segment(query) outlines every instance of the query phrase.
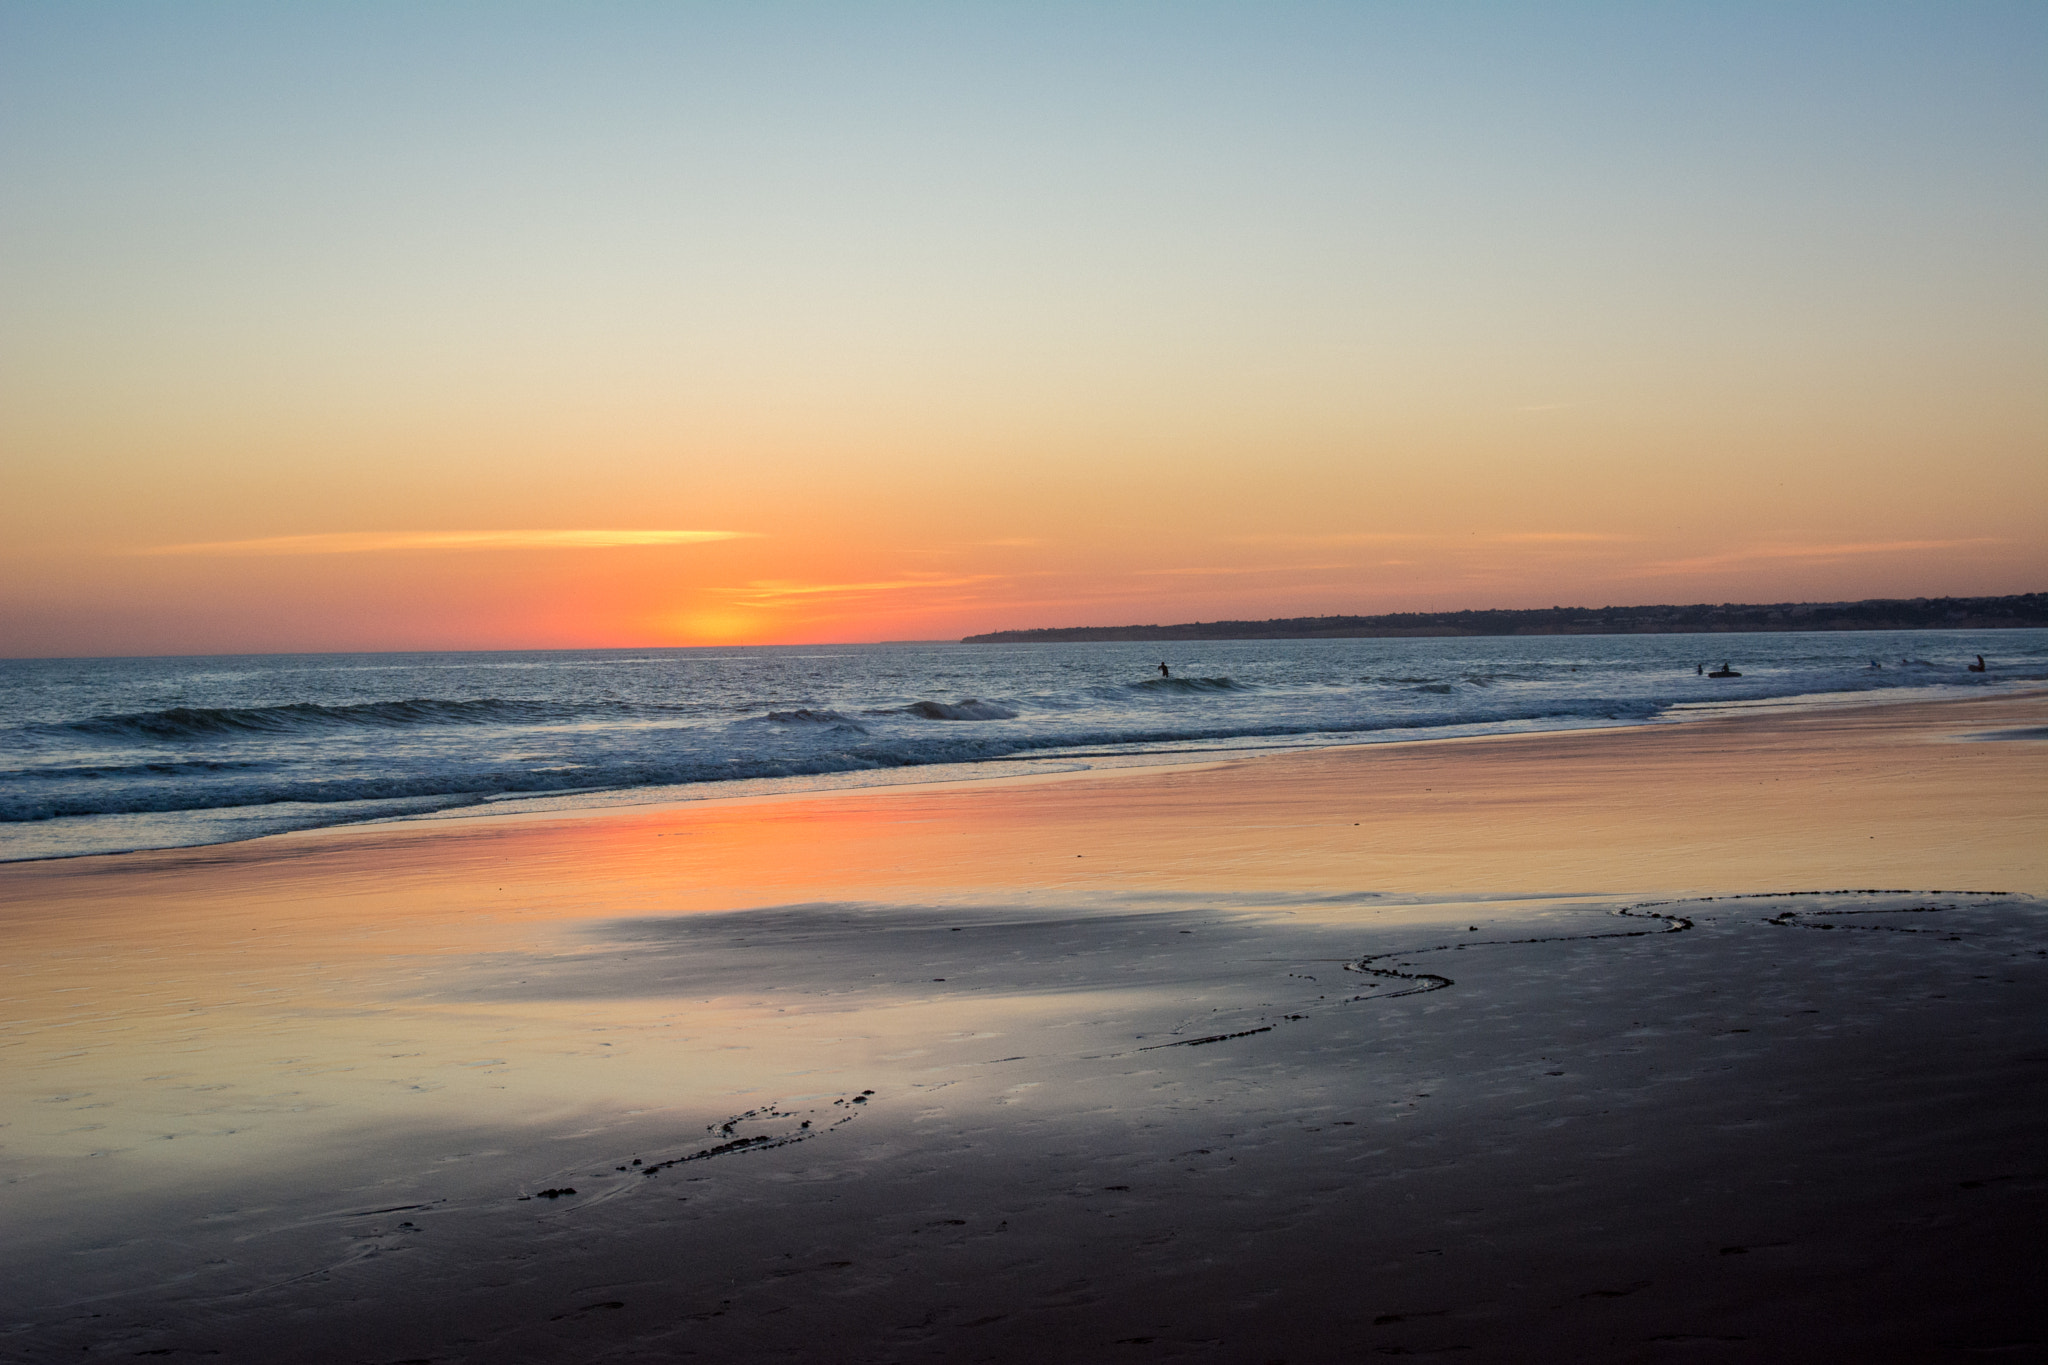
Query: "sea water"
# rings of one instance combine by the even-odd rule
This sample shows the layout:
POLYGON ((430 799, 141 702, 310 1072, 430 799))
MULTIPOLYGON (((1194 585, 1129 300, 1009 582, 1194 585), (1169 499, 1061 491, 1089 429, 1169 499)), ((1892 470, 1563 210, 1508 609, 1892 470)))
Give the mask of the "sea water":
POLYGON ((2048 680, 2048 630, 993 645, 931 644, 0 661, 0 861, 225 842, 295 829, 492 807, 509 811, 1188 760, 1223 752, 1677 721, 1731 705, 1810 704, 1833 698, 1950 695, 2048 680), (1702 677, 1726 659, 1742 677, 1702 677), (1993 660, 1984 674, 1965 669, 1980 650, 1993 660))

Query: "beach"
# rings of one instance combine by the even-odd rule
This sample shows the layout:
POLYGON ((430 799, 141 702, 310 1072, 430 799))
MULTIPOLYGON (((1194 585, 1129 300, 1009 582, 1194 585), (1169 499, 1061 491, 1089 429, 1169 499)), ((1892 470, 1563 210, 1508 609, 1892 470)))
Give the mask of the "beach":
POLYGON ((2042 1309, 2048 1051, 2048 692, 1949 701, 1759 706, 1678 724, 1371 745, 1133 769, 530 814, 494 813, 317 829, 231 845, 0 865, 7 1021, 0 1039, 0 1360, 206 1355, 228 1361, 1334 1361, 1438 1353, 1466 1360, 1936 1360, 2048 1358, 2042 1309))

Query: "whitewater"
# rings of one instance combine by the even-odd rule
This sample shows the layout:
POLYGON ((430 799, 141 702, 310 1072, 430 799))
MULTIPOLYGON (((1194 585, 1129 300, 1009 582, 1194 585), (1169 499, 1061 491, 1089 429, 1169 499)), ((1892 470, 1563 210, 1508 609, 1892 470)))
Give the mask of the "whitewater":
POLYGON ((1684 721, 1732 707, 1958 695, 2048 681, 2048 630, 2014 630, 1007 645, 931 644, 0 661, 0 861, 203 845, 335 824, 962 778, 1202 760, 1226 754, 1388 741, 1684 721), (1701 677, 1725 659, 1741 678, 1701 677), (1980 651, 1992 660, 1984 674, 1966 671, 1980 651))

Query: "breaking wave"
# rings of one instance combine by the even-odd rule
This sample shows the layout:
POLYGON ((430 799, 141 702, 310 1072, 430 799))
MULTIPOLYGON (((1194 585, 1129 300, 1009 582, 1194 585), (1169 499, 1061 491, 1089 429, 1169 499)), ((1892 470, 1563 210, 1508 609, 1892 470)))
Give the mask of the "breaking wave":
POLYGON ((1194 693, 1242 692, 1254 690, 1228 676, 1214 677, 1165 677, 1146 679, 1128 685, 1133 689, 1147 692, 1194 693))
POLYGON ((835 711, 823 709, 798 708, 790 711, 769 711, 762 719, 783 725, 823 727, 838 731, 866 734, 868 730, 857 722, 835 711))
POLYGON ((1015 719, 1019 713, 1002 706, 968 697, 957 703, 949 704, 930 701, 920 701, 902 709, 902 714, 910 714, 929 720, 970 721, 1015 719))
POLYGON ((422 725, 484 725, 562 720, 576 713, 574 709, 553 703, 488 699, 465 701, 421 699, 333 706, 305 703, 245 708, 181 708, 126 714, 103 715, 41 728, 118 739, 177 740, 325 731, 353 727, 395 728, 422 725))
POLYGON ((271 766, 260 761, 164 761, 158 762, 61 765, 46 765, 24 769, 9 775, 19 780, 38 781, 58 781, 82 779, 113 779, 136 778, 151 779, 261 770, 271 766))

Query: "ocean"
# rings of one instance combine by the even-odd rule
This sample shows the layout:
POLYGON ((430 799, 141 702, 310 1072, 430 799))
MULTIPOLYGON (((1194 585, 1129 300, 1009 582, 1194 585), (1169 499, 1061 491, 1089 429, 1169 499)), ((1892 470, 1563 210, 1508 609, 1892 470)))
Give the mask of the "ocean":
POLYGON ((203 845, 343 823, 719 796, 1191 761, 1226 753, 1647 723, 1678 723, 1733 707, 1958 695, 2048 680, 2048 630, 2015 630, 1008 645, 923 644, 0 661, 0 861, 203 845), (1728 660, 1743 676, 1710 680, 1695 670, 1728 660), (1992 660, 1985 674, 1965 671, 1980 650, 1992 660))

